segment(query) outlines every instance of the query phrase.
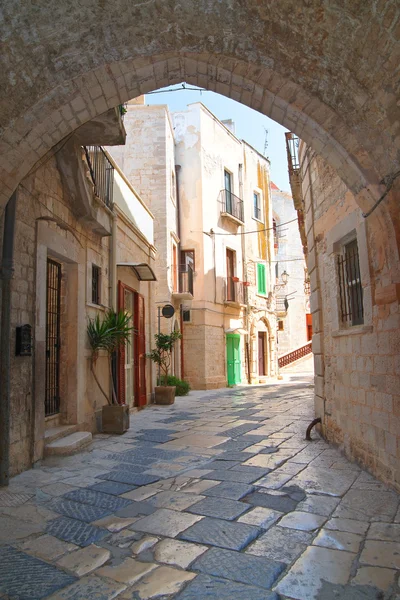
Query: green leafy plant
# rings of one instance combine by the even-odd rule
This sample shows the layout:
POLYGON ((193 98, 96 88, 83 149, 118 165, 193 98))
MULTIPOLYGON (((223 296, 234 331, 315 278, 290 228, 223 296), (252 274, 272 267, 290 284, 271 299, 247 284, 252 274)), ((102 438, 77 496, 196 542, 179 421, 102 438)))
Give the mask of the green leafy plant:
POLYGON ((155 364, 159 365, 162 372, 162 376, 161 380, 167 381, 171 364, 171 353, 177 340, 182 337, 179 331, 174 331, 169 334, 155 334, 155 343, 156 347, 153 349, 146 356, 152 360, 155 364))
POLYGON ((167 379, 167 383, 165 385, 171 386, 175 386, 176 387, 176 391, 175 395, 178 396, 184 396, 188 394, 191 388, 189 382, 186 381, 170 375, 167 379))
POLYGON ((130 343, 130 334, 133 329, 131 325, 131 317, 123 311, 117 313, 109 309, 105 314, 102 320, 98 314, 92 319, 88 319, 87 332, 91 350, 91 370, 95 380, 100 390, 106 399, 109 405, 118 404, 116 394, 114 381, 112 371, 112 357, 113 353, 126 343, 130 343), (96 374, 95 368, 99 355, 100 351, 105 351, 107 355, 111 384, 112 393, 111 398, 104 390, 96 374))

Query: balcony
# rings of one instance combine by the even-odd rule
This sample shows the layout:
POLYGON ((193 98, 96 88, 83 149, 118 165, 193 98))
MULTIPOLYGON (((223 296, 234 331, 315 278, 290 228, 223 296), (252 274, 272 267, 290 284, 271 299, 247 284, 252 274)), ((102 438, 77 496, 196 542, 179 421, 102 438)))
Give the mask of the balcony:
POLYGON ((245 304, 244 286, 242 282, 236 281, 237 278, 233 277, 229 277, 224 280, 224 303, 227 304, 236 306, 245 304))
POLYGON ((244 218, 243 201, 237 196, 228 190, 225 189, 220 191, 219 196, 219 201, 221 205, 221 216, 229 219, 241 226, 244 222, 244 218))
POLYGON ((106 146, 125 145, 126 133, 123 122, 124 107, 121 105, 110 109, 80 126, 75 132, 74 136, 81 146, 100 145, 106 146))
POLYGON ((180 265, 178 275, 178 290, 173 291, 173 298, 180 300, 193 300, 193 268, 189 265, 180 265))
POLYGON ((84 149, 94 189, 95 196, 111 210, 113 205, 113 194, 114 168, 101 146, 85 146, 84 149))

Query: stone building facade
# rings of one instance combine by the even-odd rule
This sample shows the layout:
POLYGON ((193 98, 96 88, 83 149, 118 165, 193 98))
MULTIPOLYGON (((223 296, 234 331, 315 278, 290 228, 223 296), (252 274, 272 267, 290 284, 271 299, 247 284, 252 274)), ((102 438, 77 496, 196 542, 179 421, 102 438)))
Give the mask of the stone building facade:
POLYGON ((310 315, 310 300, 307 283, 308 276, 303 248, 298 226, 298 216, 293 203, 293 199, 290 193, 280 190, 272 181, 271 188, 273 218, 277 228, 274 241, 275 256, 274 261, 275 281, 277 286, 276 291, 277 300, 276 305, 278 321, 278 356, 282 356, 302 346, 311 340, 312 330, 310 326, 311 322, 310 315), (282 275, 285 271, 289 277, 286 285, 282 280, 282 275), (285 296, 288 301, 288 308, 286 311, 284 304, 285 296), (282 223, 287 223, 282 227, 278 227, 282 223))
MULTIPOLYGON (((99 146, 81 146, 82 139, 71 139, 60 151, 30 173, 18 186, 14 252, 14 274, 11 284, 11 358, 10 473, 15 474, 30 467, 47 453, 61 451, 52 447, 65 442, 65 450, 76 448, 90 441, 92 433, 101 431, 101 413, 105 400, 94 380, 90 366, 90 349, 86 332, 88 319, 103 315, 108 308, 117 308, 117 278, 141 294, 146 309, 145 338, 150 339, 155 316, 150 283, 139 282, 130 267, 117 267, 117 263, 153 265, 155 253, 153 242, 153 216, 120 172, 114 167, 114 179, 109 178, 105 197, 90 169, 97 157, 105 161, 106 169, 113 169, 109 157, 99 146), (21 325, 31 327, 31 352, 21 351, 17 341, 21 325)), ((101 351, 96 366, 97 377, 106 392, 110 389, 107 357, 101 351)), ((122 124, 117 117, 111 129, 115 132, 103 138, 108 142, 122 143, 124 139, 122 124)), ((152 390, 152 367, 147 364, 144 377, 147 381, 147 401, 152 390)), ((132 397, 129 403, 132 407, 137 404, 132 397)))
POLYGON ((273 285, 271 273, 272 241, 272 227, 268 161, 250 146, 236 138, 230 122, 220 122, 201 102, 188 106, 187 110, 173 113, 178 171, 178 187, 180 207, 181 254, 192 253, 194 267, 193 300, 183 322, 185 375, 196 390, 223 387, 241 382, 253 382, 276 373, 275 338, 276 327, 272 295, 273 285), (246 231, 255 231, 247 236, 246 231))
POLYGON ((376 245, 386 235, 376 212, 366 217, 355 201, 353 195, 331 167, 309 147, 301 143, 299 153, 308 250, 308 265, 311 282, 311 309, 313 320, 313 345, 315 372, 315 415, 322 418, 322 430, 327 439, 339 445, 349 458, 356 460, 382 479, 400 489, 400 353, 399 290, 385 274, 386 256, 375 251, 376 245))

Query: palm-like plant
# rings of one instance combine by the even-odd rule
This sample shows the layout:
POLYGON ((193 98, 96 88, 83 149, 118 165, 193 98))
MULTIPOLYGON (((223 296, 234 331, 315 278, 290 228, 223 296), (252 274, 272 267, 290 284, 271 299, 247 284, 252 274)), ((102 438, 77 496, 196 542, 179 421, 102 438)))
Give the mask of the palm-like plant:
MULTIPOLYGON (((155 334, 155 339, 156 347, 146 356, 158 365, 163 372, 164 385, 167 385, 169 370, 171 363, 171 353, 177 340, 182 337, 181 333, 177 331, 174 331, 169 334, 162 334, 164 333, 155 334)), ((161 380, 158 384, 161 385, 161 380)))
POLYGON ((91 357, 91 370, 95 380, 100 390, 106 399, 109 405, 118 404, 116 394, 114 381, 112 371, 112 357, 113 353, 126 343, 130 343, 130 334, 133 329, 131 325, 131 318, 125 311, 115 312, 109 309, 104 316, 102 321, 97 313, 94 319, 89 319, 87 330, 88 337, 92 352, 91 357), (112 398, 105 392, 96 374, 95 369, 100 350, 104 350, 107 354, 112 391, 112 398))

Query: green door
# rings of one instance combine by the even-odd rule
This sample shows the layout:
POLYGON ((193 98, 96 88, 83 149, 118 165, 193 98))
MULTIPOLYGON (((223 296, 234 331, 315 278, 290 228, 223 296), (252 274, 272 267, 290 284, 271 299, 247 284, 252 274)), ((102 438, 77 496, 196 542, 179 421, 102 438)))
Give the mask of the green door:
POLYGON ((226 338, 227 350, 227 371, 228 385, 235 385, 241 382, 241 371, 240 348, 240 334, 227 334, 226 338))

